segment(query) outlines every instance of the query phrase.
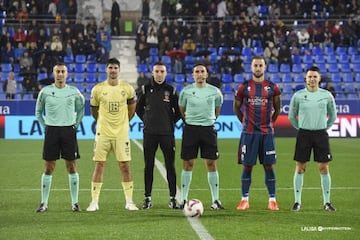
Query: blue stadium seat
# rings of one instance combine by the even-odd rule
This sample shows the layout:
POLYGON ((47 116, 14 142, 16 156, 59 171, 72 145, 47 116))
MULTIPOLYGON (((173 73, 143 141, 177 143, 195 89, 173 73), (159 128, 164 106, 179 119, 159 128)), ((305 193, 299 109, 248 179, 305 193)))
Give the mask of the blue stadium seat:
POLYGON ((354 54, 356 55, 351 55, 351 59, 350 57, 351 63, 360 63, 360 54, 354 54))
POLYGON ((314 46, 312 50, 312 54, 315 55, 323 55, 322 48, 318 46, 314 46))
POLYGON ((332 64, 328 64, 328 72, 332 73, 336 73, 339 72, 339 68, 337 63, 330 63, 332 64))
POLYGON ((235 74, 233 78, 234 82, 239 83, 240 83, 244 82, 244 78, 243 74, 235 74))
POLYGON ((251 73, 252 74, 251 68, 251 64, 250 63, 248 64, 244 64, 244 72, 247 73, 251 73))
POLYGON ((255 47, 253 48, 254 52, 254 55, 262 56, 264 52, 264 51, 262 47, 255 47))
POLYGON ((327 55, 325 59, 326 59, 326 62, 330 64, 335 63, 337 63, 337 56, 334 54, 330 54, 332 55, 327 55))
POLYGON ((42 79, 47 79, 48 78, 48 74, 46 73, 38 73, 37 76, 37 81, 44 80, 42 79))
POLYGON ((252 56, 250 55, 251 56, 245 55, 244 54, 243 59, 244 64, 250 64, 252 60, 252 56))
POLYGON ((313 59, 312 55, 304 55, 302 58, 302 62, 306 64, 313 64, 313 59))
POLYGON ((163 55, 165 56, 161 56, 161 60, 164 64, 168 65, 171 64, 171 57, 169 56, 163 55))
POLYGON ((295 73, 303 73, 302 65, 300 64, 293 64, 292 68, 292 72, 295 73))
POLYGON ((222 74, 221 79, 222 82, 225 83, 231 83, 233 82, 233 78, 231 74, 222 74))
POLYGON ((291 73, 286 73, 282 74, 282 82, 285 83, 291 83, 292 81, 292 77, 291 73))
POLYGON ((353 82, 353 77, 352 72, 346 72, 348 73, 343 73, 342 79, 343 77, 343 82, 353 82))
POLYGON ((331 81, 335 83, 337 82, 341 82, 341 76, 339 72, 333 72, 335 73, 331 73, 330 77, 331 81))
POLYGON ((68 73, 72 73, 74 70, 73 63, 69 63, 64 65, 68 66, 67 67, 68 73))
POLYGON ((138 73, 142 72, 146 73, 144 72, 148 72, 148 68, 147 64, 138 64, 138 65, 137 69, 138 73))
POLYGON ((283 86, 283 88, 282 92, 286 94, 292 94, 294 91, 291 84, 287 84, 283 86))
POLYGON ((300 64, 301 63, 301 59, 300 55, 291 55, 293 65, 294 64, 300 64))
POLYGON ((338 91, 335 98, 338 99, 346 99, 346 97, 344 93, 338 93, 338 91))
POLYGON ((107 74, 105 73, 100 73, 99 71, 98 76, 98 82, 101 82, 106 80, 107 78, 107 74))
POLYGON ((304 78, 303 74, 297 74, 295 75, 294 76, 294 82, 299 83, 306 81, 305 80, 305 76, 304 78))
POLYGON ((184 87, 184 85, 182 84, 176 84, 175 87, 176 90, 179 94, 181 92, 184 87))
POLYGON ((354 93, 351 93, 347 94, 347 99, 352 100, 358 100, 359 98, 358 94, 354 93))
POLYGON ((223 99, 226 100, 234 100, 234 93, 233 92, 229 93, 225 92, 224 94, 223 92, 223 99))
POLYGON ((297 84, 295 87, 295 92, 305 88, 305 85, 303 84, 297 84))
POLYGON ((234 92, 233 88, 231 84, 223 84, 223 86, 221 88, 222 93, 225 93, 223 94, 228 93, 232 93, 234 92))
POLYGON ((355 82, 360 83, 360 73, 357 73, 355 76, 355 82))
POLYGON ((106 64, 100 63, 96 66, 98 67, 98 72, 103 73, 107 72, 106 71, 106 64))
POLYGON ((347 52, 347 47, 339 46, 337 47, 336 48, 335 52, 337 55, 346 54, 347 52))
POLYGON ((258 8, 258 10, 260 17, 264 17, 268 15, 268 6, 266 5, 259 5, 258 8))
POLYGON ((268 65, 268 70, 266 70, 270 73, 275 73, 279 72, 278 65, 277 63, 271 63, 269 64, 268 65))
POLYGON ((194 79, 192 75, 193 74, 186 74, 186 82, 189 83, 194 83, 194 79))
POLYGON ((85 72, 86 64, 80 63, 75 63, 74 66, 74 72, 77 73, 83 73, 85 72))
POLYGON ((338 62, 341 63, 349 63, 349 56, 346 54, 340 54, 342 55, 338 55, 338 62))
POLYGON ((86 75, 85 81, 88 83, 95 83, 97 79, 96 73, 92 72, 88 72, 86 75))
POLYGON ((324 49, 324 54, 327 55, 334 55, 335 53, 334 48, 329 46, 326 46, 324 49))
POLYGON ((218 50, 218 55, 223 55, 224 52, 230 49, 227 47, 219 47, 218 50))
POLYGON ((186 79, 184 74, 175 74, 174 77, 174 82, 177 83, 183 83, 187 80, 186 79))
POLYGON ((360 73, 360 63, 354 63, 353 66, 353 72, 358 73, 360 73))
MULTIPOLYGON (((174 82, 174 78, 173 78, 172 74, 167 74, 165 78, 165 81, 170 84, 174 82)), ((148 75, 148 78, 151 78, 151 73, 148 73, 149 77, 148 75)))
POLYGON ((251 58, 252 54, 252 49, 249 47, 243 47, 241 51, 242 56, 250 56, 251 58))
POLYGON ((74 73, 73 82, 78 83, 84 82, 84 73, 78 72, 76 72, 74 73))
POLYGON ((281 81, 280 75, 277 73, 274 73, 270 74, 270 78, 269 76, 270 81, 274 82, 275 83, 280 83, 281 81))
POLYGON ((90 73, 94 73, 97 72, 97 67, 96 63, 87 63, 86 68, 86 72, 90 73))
POLYGON ((356 88, 355 88, 354 84, 350 83, 345 83, 344 86, 344 92, 349 93, 354 93, 356 92, 356 88))
POLYGON ((208 51, 213 52, 209 55, 218 55, 217 48, 215 47, 210 47, 206 50, 210 50, 208 51))
POLYGON ((1 63, 1 71, 4 72, 11 72, 13 69, 11 63, 1 63))
POLYGON ((87 63, 96 63, 97 62, 96 55, 94 54, 90 54, 88 55, 87 56, 87 63))
POLYGON ((315 65, 320 69, 320 73, 323 75, 326 75, 327 71, 327 69, 326 64, 319 64, 315 65))
POLYGON ((280 72, 283 73, 290 73, 291 71, 291 69, 290 64, 286 64, 282 63, 281 65, 280 63, 280 72))
POLYGON ((348 63, 342 63, 340 66, 340 68, 341 72, 346 73, 350 73, 352 71, 351 68, 350 64, 348 63))
POLYGON ((188 55, 184 57, 184 60, 185 64, 194 64, 195 60, 193 56, 192 55, 188 55))
POLYGON ((316 55, 315 58, 315 62, 314 60, 315 64, 324 63, 325 63, 325 59, 324 55, 316 55))
POLYGON ((78 63, 86 63, 86 59, 87 59, 86 55, 82 54, 79 54, 75 56, 75 62, 78 63))
POLYGON ((347 53, 349 54, 347 55, 351 55, 349 56, 359 54, 358 51, 357 47, 353 46, 349 46, 348 49, 347 53))
POLYGON ((158 56, 159 54, 159 49, 154 47, 153 47, 149 49, 149 54, 152 56, 158 56))
POLYGON ((74 62, 74 58, 73 55, 68 55, 64 56, 63 60, 65 64, 72 63, 74 62))

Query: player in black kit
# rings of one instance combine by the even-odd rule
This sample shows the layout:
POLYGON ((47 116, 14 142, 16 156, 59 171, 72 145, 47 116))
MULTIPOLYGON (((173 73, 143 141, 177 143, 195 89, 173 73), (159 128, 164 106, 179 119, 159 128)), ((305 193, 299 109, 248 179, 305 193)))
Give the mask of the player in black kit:
POLYGON ((137 114, 144 124, 143 137, 144 158, 145 166, 144 172, 145 194, 143 209, 148 209, 153 206, 151 197, 153 180, 153 173, 156 151, 159 145, 164 155, 167 177, 170 196, 169 207, 173 209, 177 209, 178 205, 175 197, 176 193, 176 185, 175 156, 175 144, 174 131, 175 123, 181 118, 178 105, 178 95, 174 87, 164 82, 167 74, 165 63, 159 62, 154 64, 152 72, 152 79, 148 85, 141 86, 138 90, 138 100, 136 110, 137 114))

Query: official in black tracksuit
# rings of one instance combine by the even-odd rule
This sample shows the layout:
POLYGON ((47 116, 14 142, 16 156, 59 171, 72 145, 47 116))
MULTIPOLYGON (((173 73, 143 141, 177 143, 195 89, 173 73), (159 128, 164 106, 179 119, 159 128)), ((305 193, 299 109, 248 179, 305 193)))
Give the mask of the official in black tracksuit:
POLYGON ((176 192, 175 150, 175 145, 174 130, 175 124, 181 117, 178 106, 178 95, 173 87, 165 82, 165 78, 167 73, 165 64, 161 62, 157 62, 153 67, 152 74, 152 79, 148 85, 143 85, 137 90, 138 96, 138 100, 136 110, 137 114, 144 124, 143 137, 144 158, 145 164, 144 174, 145 190, 145 197, 143 207, 143 209, 148 209, 152 207, 151 192, 152 194, 153 174, 155 155, 159 145, 164 155, 170 198, 169 207, 174 209, 178 208, 177 202, 175 198, 176 192))

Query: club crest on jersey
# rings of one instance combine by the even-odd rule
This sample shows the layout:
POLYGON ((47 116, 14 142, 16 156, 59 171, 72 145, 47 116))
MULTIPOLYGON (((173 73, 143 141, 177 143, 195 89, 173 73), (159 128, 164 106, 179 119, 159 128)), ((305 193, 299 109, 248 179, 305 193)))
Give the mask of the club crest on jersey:
POLYGON ((269 86, 265 86, 264 89, 265 91, 269 92, 270 91, 270 87, 269 86))
POLYGON ((166 102, 170 102, 170 92, 169 91, 165 91, 164 93, 164 97, 163 101, 166 102))

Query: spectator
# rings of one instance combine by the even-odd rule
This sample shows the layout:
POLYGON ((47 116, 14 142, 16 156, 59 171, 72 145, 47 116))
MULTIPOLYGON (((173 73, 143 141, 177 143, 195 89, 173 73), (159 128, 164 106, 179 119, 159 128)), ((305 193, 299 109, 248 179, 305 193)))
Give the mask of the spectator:
POLYGON ((14 72, 10 72, 7 79, 3 84, 3 90, 6 94, 6 99, 15 99, 16 89, 17 91, 17 84, 14 76, 15 76, 14 72))
POLYGON ((344 46, 356 46, 358 40, 360 36, 359 32, 357 32, 357 28, 353 21, 351 17, 348 17, 347 21, 343 24, 343 30, 342 28, 343 36, 343 42, 344 46))
POLYGON ((231 63, 231 73, 234 77, 235 74, 239 74, 243 72, 244 70, 243 66, 243 62, 239 55, 235 55, 233 61, 231 63))
POLYGON ((25 75, 23 80, 22 83, 22 88, 23 90, 21 94, 21 98, 23 99, 23 96, 26 94, 33 94, 33 98, 36 99, 41 88, 41 87, 36 80, 34 76, 35 75, 25 75))
POLYGON ((29 55, 29 51, 27 50, 26 50, 23 55, 23 57, 21 57, 19 61, 20 65, 20 70, 21 72, 31 70, 29 71, 33 71, 35 70, 34 65, 33 58, 29 55))
POLYGON ((141 86, 146 85, 150 82, 146 75, 145 76, 145 72, 140 72, 137 79, 137 88, 138 90, 141 86))
POLYGON ((12 47, 10 42, 7 42, 5 46, 1 48, 1 62, 5 63, 9 63, 13 64, 15 62, 15 58, 14 49, 12 47))
POLYGON ((24 24, 28 21, 29 15, 28 11, 25 5, 24 4, 21 8, 21 9, 17 14, 16 18, 19 22, 20 24, 24 24))
POLYGON ((143 0, 142 3, 142 18, 146 20, 147 19, 149 19, 150 10, 149 1, 150 0, 143 0))
POLYGON ((147 36, 146 43, 147 41, 148 48, 153 48, 158 47, 158 40, 157 33, 152 30, 151 30, 149 34, 147 36))
POLYGON ((273 42, 268 42, 268 46, 264 48, 264 58, 267 65, 269 64, 278 63, 278 57, 279 53, 273 42))
POLYGON ((207 83, 217 87, 217 88, 221 89, 222 85, 222 81, 219 78, 216 72, 212 72, 208 79, 207 78, 207 83))
POLYGON ((169 36, 165 36, 163 41, 160 42, 159 47, 159 55, 160 57, 167 54, 168 51, 173 50, 174 46, 173 42, 171 41, 170 40, 169 36))
POLYGON ((97 33, 96 38, 98 42, 101 46, 103 46, 106 51, 106 55, 109 56, 109 54, 112 48, 111 39, 111 35, 107 32, 106 32, 104 28, 100 28, 100 31, 97 33))
POLYGON ((16 64, 17 63, 19 63, 20 59, 23 57, 24 53, 26 50, 26 48, 22 42, 18 42, 20 43, 17 43, 17 47, 14 50, 14 55, 16 64))
POLYGON ((290 64, 288 65, 292 66, 292 62, 291 53, 289 48, 287 44, 285 43, 283 43, 280 48, 279 51, 278 56, 278 60, 279 64, 290 64))
POLYGON ((112 0, 111 17, 111 35, 114 36, 119 36, 120 34, 120 20, 121 16, 120 7, 116 0, 112 0))
POLYGON ((332 82, 328 81, 327 80, 325 87, 325 89, 329 91, 333 96, 335 99, 336 95, 336 91, 332 84, 332 82))
POLYGON ((69 19, 71 24, 74 24, 76 19, 77 13, 77 6, 76 1, 72 0, 68 0, 67 11, 66 15, 68 19, 69 19))
POLYGON ((216 14, 217 18, 225 18, 229 13, 227 9, 226 2, 225 0, 220 0, 217 5, 217 12, 216 14))
POLYGON ((20 27, 18 28, 17 29, 17 30, 14 35, 14 40, 15 44, 16 44, 20 42, 25 43, 26 39, 26 35, 22 28, 20 27))
POLYGON ((309 46, 310 35, 309 34, 306 29, 307 28, 303 28, 303 29, 300 30, 302 31, 298 31, 297 34, 299 47, 303 47, 308 48, 309 46))

